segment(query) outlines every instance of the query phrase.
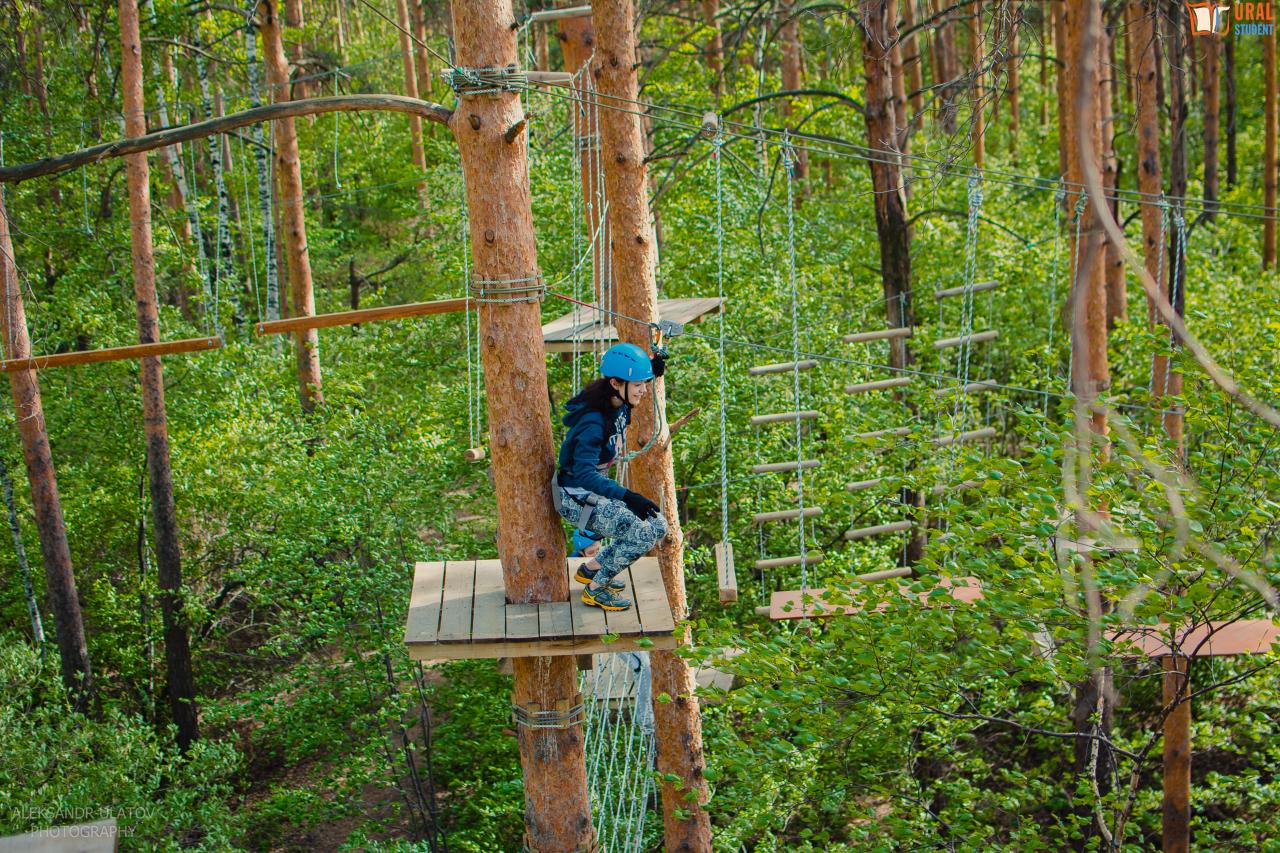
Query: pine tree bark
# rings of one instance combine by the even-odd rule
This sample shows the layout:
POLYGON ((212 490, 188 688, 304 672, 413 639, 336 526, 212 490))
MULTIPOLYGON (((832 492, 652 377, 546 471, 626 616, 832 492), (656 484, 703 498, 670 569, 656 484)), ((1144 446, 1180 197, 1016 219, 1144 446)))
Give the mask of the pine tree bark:
MULTIPOLYGON (((1141 212, 1144 266, 1154 280, 1159 281, 1161 277, 1161 260, 1164 247, 1162 240, 1161 212, 1157 203, 1163 189, 1159 132, 1155 87, 1158 44, 1155 27, 1156 5, 1154 0, 1129 0, 1128 7, 1130 42, 1133 51, 1130 62, 1136 80, 1134 88, 1138 161, 1137 174, 1138 188, 1142 198, 1141 212)), ((1153 367, 1153 388, 1162 387, 1166 362, 1164 356, 1156 355, 1153 367)), ((1148 299, 1148 325, 1154 327, 1158 319, 1154 304, 1148 299)))
POLYGON ((1237 120, 1236 82, 1235 78, 1236 68, 1235 56, 1236 40, 1234 29, 1227 34, 1224 51, 1224 59, 1222 71, 1225 87, 1225 105, 1226 165, 1226 178, 1228 188, 1234 188, 1237 178, 1236 134, 1237 120))
MULTIPOLYGON (((276 162, 283 222, 283 237, 292 301, 292 316, 313 316, 316 312, 306 232, 299 152, 294 118, 284 118, 275 122, 276 162)), ((259 21, 269 81, 278 100, 289 100, 288 69, 280 34, 277 0, 260 0, 259 21)), ((295 342, 299 395, 303 411, 309 413, 323 403, 318 333, 315 328, 296 333, 295 342)))
POLYGON ((959 76, 959 62, 954 30, 954 11, 945 11, 952 5, 951 0, 933 0, 934 15, 941 13, 937 21, 933 38, 936 59, 934 85, 939 88, 939 120, 942 131, 947 135, 955 134, 957 129, 957 99, 956 82, 959 76))
MULTIPOLYGON (((1100 66, 1103 70, 1099 86, 1099 115, 1102 133, 1103 182, 1109 206, 1117 222, 1121 220, 1117 191, 1120 173, 1120 165, 1114 143, 1115 137, 1114 98, 1119 86, 1113 81, 1119 70, 1112 60, 1100 66)), ((1127 295, 1124 265, 1120 249, 1109 238, 1104 238, 1104 260, 1107 326, 1110 330, 1127 318, 1127 295)), ((1100 48, 1103 57, 1108 57, 1114 53, 1114 27, 1105 27, 1100 34, 1102 41, 1100 48)))
MULTIPOLYGON (((144 426, 155 539, 159 596, 165 643, 167 693, 179 747, 185 752, 199 737, 198 712, 188 634, 183 610, 181 559, 170 460, 163 369, 159 357, 142 358, 140 366, 144 426)), ((140 343, 151 343, 160 340, 150 214, 149 166, 145 152, 126 157, 129 196, 134 284, 140 343)), ((121 84, 126 135, 138 137, 147 133, 137 0, 118 0, 122 49, 121 84)))
MULTIPOLYGON (((902 49, 903 53, 903 70, 907 79, 908 99, 910 103, 913 116, 918 116, 923 110, 923 91, 922 57, 919 38, 914 30, 916 22, 916 0, 901 0, 901 13, 904 31, 910 31, 903 39, 902 49)), ((908 126, 898 128, 901 137, 908 140, 912 129, 908 126)))
MULTIPOLYGON (((285 26, 297 32, 297 38, 291 42, 290 55, 293 67, 297 72, 302 73, 305 50, 301 37, 301 31, 304 25, 303 0, 284 0, 284 16, 285 26)), ((291 99, 301 100, 309 97, 309 86, 307 81, 303 80, 296 83, 283 95, 276 100, 291 99)), ((286 74, 286 80, 290 75, 286 74)))
POLYGON ((1066 0, 1051 0, 1053 30, 1055 46, 1055 54, 1058 60, 1055 69, 1055 83, 1057 98, 1056 110, 1059 142, 1059 174, 1067 175, 1070 150, 1070 136, 1068 128, 1068 101, 1069 85, 1071 77, 1069 49, 1065 27, 1066 0))
POLYGON ((1264 90, 1264 150, 1263 173, 1265 219, 1263 239, 1263 270, 1274 268, 1276 261, 1276 218, 1280 213, 1277 207, 1277 182, 1280 177, 1280 162, 1277 158, 1277 134, 1280 130, 1277 126, 1277 50, 1275 35, 1263 38, 1264 90))
MULTIPOLYGON (((538 302, 483 302, 479 306, 481 352, 489 417, 499 526, 498 544, 508 602, 540 603, 568 600, 563 530, 551 504, 554 450, 547 408, 548 391, 538 302)), ((496 282, 527 278, 539 274, 527 166, 527 133, 518 133, 508 143, 503 135, 525 119, 518 93, 462 95, 449 123, 459 147, 467 195, 474 282, 496 282)), ((595 848, 585 772, 582 725, 560 729, 518 729, 525 794, 525 846, 529 851, 562 853, 595 848)), ((451 7, 457 66, 471 68, 507 67, 518 62, 511 0, 455 0, 451 7)), ((573 700, 578 694, 576 667, 573 657, 514 658, 514 702, 555 710, 557 701, 573 700)))
MULTIPOLYGON (((83 712, 91 706, 95 687, 78 596, 36 371, 10 371, 9 379, 41 546, 49 602, 54 618, 63 682, 74 698, 74 706, 83 712)), ((0 188, 0 286, 3 290, 0 306, 0 327, 7 359, 31 357, 32 353, 2 188, 0 188)))
POLYGON ((1216 213, 1219 197, 1219 144, 1220 120, 1219 38, 1204 38, 1204 65, 1202 77, 1203 103, 1203 192, 1205 205, 1204 214, 1211 221, 1216 213))
MULTIPOLYGON (((423 0, 409 0, 409 7, 412 19, 415 38, 414 51, 418 97, 430 100, 433 83, 430 65, 430 56, 426 46, 428 37, 426 22, 426 13, 423 0)), ((543 32, 544 28, 538 27, 536 31, 543 32)))
MULTIPOLYGON (((586 74, 577 76, 572 87, 577 99, 572 105, 574 144, 580 169, 584 219, 588 238, 597 231, 604 205, 604 188, 601 184, 601 150, 597 117, 600 107, 591 81, 586 74)), ((566 72, 576 74, 587 64, 594 50, 596 41, 593 21, 590 13, 559 20, 558 35, 566 72)), ((615 305, 613 293, 605 291, 612 280, 606 268, 608 253, 603 250, 603 237, 606 232, 601 228, 601 242, 593 252, 593 290, 598 306, 615 305)))
POLYGON ((985 59, 983 38, 982 3, 975 3, 969 13, 968 24, 972 65, 972 138, 975 166, 980 169, 984 168, 985 158, 985 137, 984 78, 982 70, 985 59))
MULTIPOLYGON (((1188 180, 1186 126, 1189 113, 1185 69, 1188 62, 1186 24, 1181 15, 1164 19, 1167 30, 1165 41, 1169 48, 1169 196, 1174 229, 1168 248, 1168 298, 1179 316, 1184 315, 1186 274, 1185 238, 1180 240, 1177 235, 1178 223, 1186 220, 1185 203, 1188 180)), ((1166 400, 1164 404, 1163 425, 1179 456, 1183 454, 1183 420, 1180 406, 1166 400)), ((1153 389, 1154 393, 1176 398, 1182 394, 1183 376, 1168 364, 1164 382, 1153 389)))
POLYGON ((1166 853, 1185 853, 1189 850, 1191 809, 1190 800, 1191 776, 1190 727, 1191 720, 1190 658, 1179 656, 1162 656, 1162 700, 1167 705, 1175 705, 1164 721, 1162 750, 1163 766, 1162 829, 1162 850, 1166 853))
MULTIPOLYGON (((1040 126, 1042 130, 1048 126, 1048 110, 1050 98, 1048 96, 1048 62, 1045 56, 1051 53, 1056 56, 1056 49, 1054 41, 1054 28, 1052 24, 1050 9, 1042 8, 1038 23, 1039 34, 1042 47, 1039 60, 1040 108, 1040 126)), ((1066 170, 1060 170, 1060 175, 1066 170)))
MULTIPOLYGON (((795 6, 795 0, 781 0, 779 11, 782 20, 779 30, 782 52, 781 81, 783 89, 788 91, 799 90, 802 86, 802 66, 798 16, 795 6)), ((808 151, 802 146, 797 149, 797 161, 794 168, 796 179, 805 182, 808 176, 808 151)), ((791 98, 783 98, 781 107, 786 126, 791 127, 795 112, 795 108, 791 98)), ((801 187, 807 187, 807 183, 802 183, 801 187)))
MULTIPOLYGON (((401 50, 405 92, 408 97, 418 99, 418 90, 413 45, 410 35, 412 30, 408 4, 412 0, 396 0, 398 22, 399 42, 401 50)), ((425 177, 416 184, 420 209, 425 212, 428 205, 427 186, 425 179, 427 168, 423 140, 423 133, 421 116, 410 114, 408 117, 413 161, 420 175, 425 177)))
POLYGON ((1020 133, 1020 72, 1021 58, 1019 54, 1019 43, 1020 31, 1023 21, 1023 6, 1018 0, 1011 4, 1007 44, 1008 58, 1005 63, 1007 71, 1007 94, 1010 117, 1009 122, 1009 152, 1015 163, 1018 156, 1018 140, 1020 133))
MULTIPOLYGON (((601 110, 599 121, 618 313, 649 323, 658 320, 656 276, 657 244, 650 217, 644 149, 644 135, 640 117, 624 111, 601 110)), ((710 820, 702 805, 708 798, 699 704, 693 675, 687 663, 675 651, 651 651, 658 774, 674 774, 678 782, 661 781, 665 845, 668 851, 710 851, 712 847, 710 820)), ((669 602, 677 621, 686 618, 688 609, 684 583, 683 547, 670 443, 658 442, 631 464, 636 490, 657 501, 663 508, 671 531, 656 549, 669 602)), ((636 38, 632 28, 635 18, 632 0, 594 0, 592 13, 597 45, 591 71, 601 98, 634 101, 638 95, 636 38)), ((649 328, 632 322, 618 322, 619 339, 647 348, 649 343, 649 328)), ((634 435, 652 435, 656 428, 650 407, 642 406, 635 413, 634 435)), ((659 413, 665 411, 665 379, 657 378, 652 389, 659 413)))
POLYGON ((722 58, 723 46, 721 24, 719 18, 719 0, 701 0, 703 20, 709 31, 709 35, 705 51, 706 61, 712 76, 711 91, 718 105, 721 95, 723 68, 722 58))

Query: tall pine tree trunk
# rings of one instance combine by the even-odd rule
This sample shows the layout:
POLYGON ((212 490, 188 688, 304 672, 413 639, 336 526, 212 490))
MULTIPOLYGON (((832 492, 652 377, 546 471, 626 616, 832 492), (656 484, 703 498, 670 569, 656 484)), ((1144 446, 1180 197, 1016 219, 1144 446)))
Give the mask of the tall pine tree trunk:
MULTIPOLYGON (((199 736, 195 687, 186 621, 183 611, 181 557, 171 471, 163 370, 160 357, 141 358, 140 369, 145 439, 151 496, 166 659, 167 692, 179 747, 185 752, 199 736)), ((126 157, 128 179, 134 284, 140 344, 160 341, 150 214, 149 166, 145 152, 126 157)), ((136 0, 119 0, 122 54, 121 83, 126 134, 133 138, 147 133, 138 16, 136 0)))
POLYGON ((1277 182, 1280 177, 1280 162, 1277 158, 1277 134, 1280 130, 1277 126, 1277 51, 1276 40, 1274 34, 1263 39, 1264 85, 1264 151, 1263 170, 1264 206, 1267 217, 1264 222, 1263 249, 1263 270, 1271 269, 1276 264, 1276 218, 1280 213, 1277 207, 1277 182))
MULTIPOLYGON (((426 24, 426 11, 423 0, 408 0, 415 38, 414 53, 418 97, 430 100, 433 83, 430 65, 430 56, 426 46, 428 35, 426 24)), ((537 27, 537 32, 545 32, 545 28, 537 27)), ((545 38, 542 44, 545 52, 545 38)), ((430 129, 434 132, 434 126, 430 129)))
MULTIPOLYGON (((418 95, 418 88, 412 39, 412 22, 410 18, 408 4, 414 0, 396 0, 397 15, 399 24, 399 42, 401 51, 405 93, 409 97, 417 99, 418 95)), ((426 164, 421 117, 411 113, 408 117, 412 154, 415 166, 422 178, 417 185, 417 189, 420 211, 424 213, 428 207, 427 185, 425 180, 426 164)))
MULTIPOLYGON (((1119 87, 1114 78, 1119 72, 1114 62, 1108 62, 1101 66, 1103 79, 1099 80, 1099 114, 1102 127, 1102 152, 1104 187, 1113 216, 1117 222, 1121 221, 1117 191, 1119 183, 1120 165, 1114 143, 1115 137, 1114 99, 1119 87)), ((1124 263, 1119 248, 1106 236, 1104 242, 1104 259, 1107 325, 1110 330, 1127 318, 1127 296, 1124 263)), ((1099 33, 1103 43, 1100 47, 1103 57, 1114 53, 1114 28, 1106 27, 1099 33)))
POLYGON ((705 54, 708 68, 712 76, 711 91, 718 105, 720 99, 722 83, 723 69, 722 55, 723 47, 721 26, 719 18, 719 0, 701 0, 703 20, 709 31, 705 54))
MULTIPOLYGON (((305 55, 305 49, 302 38, 302 30, 304 22, 303 0, 284 0, 284 16, 285 26, 292 30, 291 39, 290 57, 295 70, 301 75, 303 69, 302 61, 305 55)), ((307 81, 303 80, 293 85, 292 91, 288 91, 283 95, 278 96, 277 100, 292 99, 302 100, 309 97, 309 86, 307 81)))
POLYGON ((1233 28, 1226 36, 1222 73, 1225 85, 1226 176, 1228 188, 1234 187, 1237 179, 1236 134, 1237 120, 1237 111, 1235 71, 1236 67, 1235 57, 1236 39, 1233 28))
MULTIPOLYGON (((782 17, 779 33, 782 51, 781 83, 784 90, 796 90, 802 87, 802 65, 798 15, 795 0, 782 0, 779 7, 779 13, 782 17)), ((795 177, 803 182, 808 176, 808 153, 805 145, 801 145, 797 152, 797 161, 795 165, 795 177)), ((782 114, 788 127, 794 127, 795 107, 790 97, 782 100, 782 114)), ((803 196, 807 189, 807 183, 801 183, 803 196)))
POLYGON ((1055 83, 1057 98, 1057 106, 1056 110, 1059 142, 1059 174, 1067 175, 1070 146, 1068 117, 1069 113, 1068 103, 1068 82, 1070 78, 1070 64, 1069 48, 1065 26, 1066 0, 1054 0, 1050 4, 1052 11, 1052 19, 1055 47, 1055 54, 1058 60, 1055 67, 1055 83))
MULTIPOLYGON (((601 151, 597 115, 599 111, 598 99, 594 95, 594 86, 588 72, 577 76, 572 87, 576 98, 571 106, 573 113, 572 131, 581 179, 583 214, 588 239, 597 232, 604 204, 603 189, 601 185, 601 151)), ((589 13, 560 20, 558 31, 565 71, 576 75, 588 62, 595 48, 596 41, 593 20, 589 13)), ((600 229, 601 239, 593 254, 593 290, 596 302, 602 306, 616 305, 614 292, 606 290, 612 280, 606 269, 608 254, 603 244, 603 236, 608 232, 600 229)))
MULTIPOLYGON (((1134 89, 1137 144, 1137 181, 1142 200, 1141 208, 1144 266, 1149 275, 1156 281, 1160 280, 1163 251, 1161 213, 1157 203, 1163 189, 1155 81, 1159 47, 1155 28, 1156 0, 1128 0, 1128 26, 1132 51, 1130 65, 1136 79, 1134 89)), ((1162 387, 1165 361, 1163 356, 1157 355, 1153 368, 1153 387, 1162 387)), ((1153 327, 1159 319, 1154 304, 1148 300, 1148 324, 1153 327)))
MULTIPOLYGON (((94 682, 49 441, 44 418, 36 370, 14 370, 8 374, 41 546, 48 595, 55 622, 55 633, 60 653, 62 680, 73 696, 77 710, 87 710, 93 702, 94 682)), ((32 353, 2 188, 0 188, 0 286, 3 290, 0 306, 0 327, 7 359, 30 358, 32 353)))
POLYGON ((1203 189, 1206 217, 1212 220, 1217 209, 1219 197, 1219 129, 1220 125, 1219 38, 1204 38, 1204 65, 1202 78, 1203 98, 1203 189))
POLYGON ((1018 150, 1018 138, 1020 134, 1020 72, 1021 58, 1019 54, 1019 43, 1020 31, 1023 21, 1023 8, 1020 0, 1011 3, 1007 45, 1009 57, 1005 64, 1007 71, 1007 94, 1010 117, 1009 122, 1009 150, 1013 160, 1017 162, 1018 150))
MULTIPOLYGON (((1184 313, 1186 274, 1185 238, 1178 239, 1179 222, 1185 223, 1186 213, 1185 203, 1188 181, 1188 162, 1186 128, 1189 110, 1185 69, 1191 60, 1187 53, 1186 22, 1181 14, 1165 17, 1167 29, 1165 42, 1169 47, 1169 116, 1170 123, 1169 168, 1169 191, 1174 228, 1168 247, 1169 300, 1180 317, 1184 313)), ((1181 406, 1165 400, 1162 418, 1166 433, 1172 440, 1179 456, 1183 450, 1181 406)), ((1181 396, 1184 378, 1169 363, 1165 382, 1153 390, 1171 397, 1181 396)))
POLYGON ((985 61, 983 37, 982 3, 975 3, 969 13, 968 24, 972 65, 972 88, 971 92, 972 104, 972 138, 975 166, 980 169, 984 167, 985 159, 985 139, 984 78, 982 67, 985 61))
MULTIPOLYGON (((916 22, 916 0, 901 0, 901 13, 904 31, 911 31, 903 39, 902 49, 903 53, 903 68, 907 81, 908 96, 913 116, 918 116, 923 109, 923 82, 922 65, 923 59, 920 47, 920 39, 914 29, 916 22)), ((911 127, 898 127, 899 135, 909 139, 911 127)))

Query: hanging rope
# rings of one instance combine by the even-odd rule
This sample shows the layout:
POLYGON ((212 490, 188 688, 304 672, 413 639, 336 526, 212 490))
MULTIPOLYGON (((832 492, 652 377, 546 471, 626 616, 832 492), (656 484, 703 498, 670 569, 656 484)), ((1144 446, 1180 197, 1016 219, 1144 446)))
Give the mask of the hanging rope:
MULTIPOLYGON (((801 411, 800 362, 800 342, 798 280, 796 267, 794 195, 794 169, 797 159, 795 151, 791 145, 789 135, 785 135, 781 153, 784 167, 787 174, 787 245, 788 273, 791 301, 793 399, 795 412, 801 411)), ((806 534, 804 510, 803 428, 801 418, 795 417, 795 431, 797 471, 797 501, 799 512, 799 552, 801 571, 801 591, 807 590, 808 580, 806 534)))
POLYGON ((716 200, 717 278, 717 292, 720 306, 718 352, 719 380, 719 455, 721 486, 721 542, 727 544, 729 539, 727 440, 727 369, 725 353, 726 313, 724 286, 724 237, 722 167, 721 148, 724 138, 718 133, 712 143, 713 151, 712 155, 715 166, 716 200))
MULTIPOLYGON (((1065 179, 1060 179, 1054 197, 1053 205, 1054 215, 1054 248, 1050 286, 1050 296, 1048 308, 1048 334, 1046 346, 1045 369, 1045 389, 1047 393, 1052 378, 1054 358, 1053 338, 1054 320, 1057 309, 1057 282, 1059 273, 1061 218, 1061 213, 1066 197, 1065 179)), ((1050 396, 1046 393, 1044 397, 1044 413, 1047 418, 1050 396)))

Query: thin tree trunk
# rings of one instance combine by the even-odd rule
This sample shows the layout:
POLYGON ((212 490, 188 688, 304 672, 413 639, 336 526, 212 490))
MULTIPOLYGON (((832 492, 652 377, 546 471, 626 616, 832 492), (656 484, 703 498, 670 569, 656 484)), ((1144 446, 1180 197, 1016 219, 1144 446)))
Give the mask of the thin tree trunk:
POLYGON ((1213 37, 1204 39, 1204 66, 1202 78, 1203 90, 1203 189, 1206 217, 1212 220, 1217 209, 1219 197, 1219 120, 1220 97, 1219 70, 1219 38, 1213 37))
MULTIPOLYGON (((550 502, 554 452, 547 408, 548 391, 538 302, 482 302, 479 306, 481 352, 492 437, 493 471, 499 523, 498 543, 508 602, 526 603, 564 602, 568 598, 563 531, 550 502)), ((508 143, 503 135, 525 118, 518 93, 462 95, 450 123, 460 151, 467 198, 471 200, 469 226, 474 282, 525 280, 539 274, 528 178, 527 134, 519 133, 508 143)), ((584 761, 583 730, 580 723, 560 729, 519 728, 518 737, 525 791, 525 848, 540 851, 595 849, 584 761)), ((518 62, 510 0, 457 0, 451 6, 457 66, 504 68, 518 62)), ((514 659, 514 703, 551 710, 580 701, 574 659, 570 656, 514 659)))
MULTIPOLYGON (((959 61, 955 36, 954 11, 948 11, 939 18, 935 26, 934 42, 936 51, 935 85, 940 87, 940 126, 945 134, 955 134, 957 130, 957 99, 956 82, 959 76, 959 61)), ((948 0, 934 0, 935 13, 941 12, 953 4, 948 0)))
MULTIPOLYGON (((1185 222, 1185 202, 1188 180, 1186 126, 1189 110, 1184 70, 1189 60, 1186 51, 1186 28, 1182 14, 1164 19, 1167 26, 1166 42, 1169 46, 1169 111, 1170 129, 1169 192, 1174 228, 1168 251, 1169 300, 1180 317, 1184 314, 1186 273, 1185 237, 1178 239, 1179 222, 1185 222)), ((1166 433, 1172 441, 1179 457, 1183 454, 1183 424, 1181 406, 1165 400, 1162 418, 1166 433)), ((1175 399, 1182 394, 1183 376, 1169 364, 1162 392, 1175 399)))
MULTIPOLYGON (((1108 197, 1108 204, 1116 221, 1121 221, 1117 192, 1120 174, 1120 166, 1114 143, 1115 136, 1114 99, 1119 87, 1113 79, 1118 72, 1113 61, 1103 66, 1104 79, 1099 80, 1099 114, 1102 127, 1102 149, 1104 189, 1108 197)), ((1109 330, 1127 318, 1127 296, 1124 264, 1120 249, 1108 238, 1104 238, 1104 259, 1107 325, 1109 330)), ((1100 34, 1103 42, 1100 48, 1103 57, 1114 54, 1114 28, 1104 28, 1100 34)))
POLYGON ((1172 712, 1165 719, 1163 729, 1163 746, 1162 850, 1166 853, 1185 853, 1189 850, 1191 809, 1190 802, 1191 772, 1190 731, 1191 715, 1190 678, 1190 659, 1182 655, 1162 657, 1162 699, 1166 706, 1174 705, 1172 712))
POLYGON ((39 605, 32 579, 30 566, 25 548, 13 491, 7 460, 0 453, 0 478, 15 550, 15 555, 22 578, 24 595, 32 628, 33 645, 39 650, 42 657, 45 639, 39 605))
MULTIPOLYGON (((781 83, 784 90, 796 90, 802 88, 801 47, 799 36, 799 25, 794 0, 782 0, 779 6, 779 13, 784 20, 778 31, 782 49, 781 83)), ((803 182, 808 176, 808 152, 803 145, 797 150, 797 161, 795 165, 795 177, 803 182)), ((795 110, 791 98, 783 98, 782 103, 782 114, 788 127, 792 126, 795 110)), ((802 187, 808 186, 802 182, 802 187)))
MULTIPOLYGON (((1158 282, 1161 277, 1162 242, 1161 213, 1157 203, 1163 188, 1155 85, 1158 44, 1155 27, 1156 6, 1152 0, 1129 0, 1128 9, 1131 53, 1130 66, 1137 80, 1134 89, 1137 143, 1137 181, 1142 200, 1141 210, 1144 264, 1147 272, 1158 282)), ((1164 357, 1157 355, 1153 370, 1153 387, 1163 387, 1164 357)), ((1154 304, 1148 299, 1148 324, 1153 328, 1158 319, 1154 304)))
MULTIPOLYGON (((305 222, 300 160, 294 118, 284 118, 275 122, 276 142, 276 157, 283 222, 283 236, 292 301, 293 316, 311 316, 316 314, 305 222)), ((297 332, 295 342, 299 395, 303 411, 309 413, 323 403, 318 334, 316 328, 297 332)), ((280 34, 277 0, 261 0, 259 20, 269 81, 279 100, 288 100, 288 71, 280 34)))
POLYGON ((1042 130, 1048 126, 1049 106, 1050 99, 1048 93, 1048 62, 1046 58, 1052 51, 1056 55, 1053 36, 1054 32, 1050 11, 1046 8, 1042 8, 1038 24, 1040 39, 1042 47, 1039 60, 1040 108, 1040 126, 1042 130))
POLYGON ((1019 54, 1019 38, 1023 15, 1022 3, 1017 0, 1011 4, 1007 44, 1008 58, 1005 64, 1007 70, 1008 104, 1010 116, 1009 123, 1009 150, 1012 158, 1016 163, 1018 155, 1018 143, 1020 132, 1020 72, 1021 58, 1019 54))
MULTIPOLYGON (((708 797, 700 713, 692 672, 686 661, 673 651, 651 651, 657 754, 664 819, 665 849, 673 851, 708 851, 712 850, 710 818, 702 806, 708 797), (676 782, 667 781, 667 773, 675 776, 676 782)), ((623 111, 602 110, 599 118, 615 280, 620 314, 648 322, 657 321, 656 238, 650 223, 643 130, 639 117, 623 111)), ((657 549, 668 600, 678 622, 687 616, 683 558, 683 535, 680 527, 671 444, 659 442, 631 464, 637 491, 659 500, 671 530, 657 549)), ((592 69, 601 97, 629 102, 638 97, 636 40, 631 24, 635 20, 632 0, 593 0, 593 19, 598 43, 592 69)), ((649 329, 636 323, 618 323, 619 338, 647 348, 649 329)), ((648 407, 641 406, 636 413, 635 435, 650 435, 658 428, 648 407)), ((665 383, 658 377, 651 388, 659 414, 665 410, 665 383)))
POLYGON ((983 79, 982 67, 985 60, 983 38, 982 4, 976 2, 969 15, 968 26, 972 64, 972 137, 975 167, 981 169, 985 166, 985 121, 983 79))
POLYGON ((723 68, 722 54, 723 48, 721 25, 718 17, 719 9, 719 0, 701 0, 701 4, 704 24, 708 27, 710 33, 705 50, 706 61, 712 76, 711 91, 718 105, 721 95, 723 68))
POLYGON ((1065 0, 1051 0, 1052 16, 1056 56, 1059 61, 1055 67, 1055 80, 1057 99, 1056 109, 1059 141, 1059 174, 1067 175, 1068 165, 1071 144, 1068 129, 1068 108, 1067 103, 1071 73, 1068 41, 1065 29, 1065 20, 1066 4, 1065 0))
MULTIPOLYGON (((923 90, 922 57, 919 38, 915 32, 910 32, 903 40, 903 69, 907 79, 908 96, 913 116, 917 116, 923 111, 923 90)), ((904 30, 913 30, 916 22, 916 0, 902 0, 901 7, 904 30)), ((900 136, 910 138, 911 128, 898 127, 900 136)))
POLYGON ((1265 214, 1263 242, 1263 270, 1271 269, 1276 264, 1276 217, 1280 212, 1277 208, 1277 182, 1280 177, 1280 162, 1277 158, 1277 113, 1277 50, 1275 36, 1263 38, 1264 90, 1264 148, 1263 177, 1265 214))
MULTIPOLYGON (((183 610, 181 560, 170 460, 162 363, 158 356, 141 359, 140 372, 145 435, 156 546, 160 608, 164 627, 167 685, 171 714, 177 729, 177 743, 184 752, 199 738, 198 712, 188 635, 183 610)), ((134 283, 140 344, 159 341, 158 316, 150 212, 149 168, 146 153, 126 157, 129 195, 134 283)), ((137 0, 119 0, 122 54, 121 85, 127 136, 142 136, 148 131, 146 127, 137 0)))
MULTIPOLYGON (((41 546, 49 601, 55 620, 55 632, 60 654, 63 683, 74 696, 76 709, 87 710, 92 703, 94 684, 74 575, 36 371, 22 370, 8 373, 41 546)), ((0 284, 3 288, 0 323, 6 359, 29 358, 32 354, 2 189, 0 187, 0 284)))
MULTIPOLYGON (((906 77, 903 66, 903 48, 900 40, 895 40, 890 51, 889 64, 895 121, 895 132, 894 147, 900 152, 904 152, 907 139, 907 106, 906 77)), ((896 24, 898 0, 889 0, 888 15, 896 24)), ((907 163, 900 157, 900 167, 905 168, 907 163)), ((829 69, 825 69, 824 78, 829 75, 829 69)), ((909 5, 909 0, 903 0, 903 5, 909 5)))
MULTIPOLYGON (((263 124, 255 124, 252 129, 259 204, 261 224, 263 234, 266 296, 266 316, 267 321, 281 319, 278 259, 271 187, 271 160, 263 124)), ((247 69, 251 108, 262 106, 260 74, 257 53, 258 32, 250 20, 246 27, 245 34, 247 69)), ((338 0, 338 9, 342 1, 338 0)))
MULTIPOLYGON (((418 90, 413 47, 410 35, 412 25, 407 4, 412 0, 396 0, 397 15, 399 24, 399 42, 401 51, 405 93, 409 97, 417 99, 418 90)), ((419 115, 408 115, 412 154, 415 166, 422 178, 417 185, 418 198, 420 210, 425 213, 428 206, 427 186, 425 176, 427 170, 423 140, 422 121, 419 115)))
MULTIPOLYGON (((414 51, 418 98, 430 99, 433 85, 430 63, 430 56, 426 46, 428 36, 426 24, 426 11, 422 0, 409 0, 411 17, 413 21, 413 30, 416 40, 414 51)), ((537 26, 536 31, 544 32, 545 28, 537 26)))
MULTIPOLYGON (((587 239, 597 232, 604 205, 604 188, 601 184, 601 150, 597 117, 599 110, 593 82, 588 72, 577 77, 573 85, 576 99, 572 104, 574 147, 577 152, 583 200, 583 212, 587 239)), ((558 36, 566 72, 577 74, 587 64, 595 48, 595 30, 590 13, 559 20, 558 36)), ((607 268, 609 254, 604 243, 604 235, 608 233, 602 229, 600 241, 593 253, 593 290, 597 304, 604 306, 616 306, 614 292, 606 291, 612 279, 607 268)))
MULTIPOLYGON (((285 26, 292 30, 296 31, 296 38, 291 42, 290 57, 294 68, 299 74, 303 73, 302 61, 306 55, 301 33, 304 23, 303 0, 284 0, 284 18, 285 26)), ((278 96, 277 100, 292 99, 301 100, 309 97, 309 86, 307 81, 303 80, 293 84, 292 90, 278 96)), ((290 76, 286 72, 286 80, 290 76)))
POLYGON ((1226 39, 1222 72, 1225 84, 1226 175, 1228 188, 1234 188, 1237 178, 1236 135, 1237 112, 1235 70, 1236 66, 1235 57, 1236 39, 1233 28, 1227 35, 1226 39))

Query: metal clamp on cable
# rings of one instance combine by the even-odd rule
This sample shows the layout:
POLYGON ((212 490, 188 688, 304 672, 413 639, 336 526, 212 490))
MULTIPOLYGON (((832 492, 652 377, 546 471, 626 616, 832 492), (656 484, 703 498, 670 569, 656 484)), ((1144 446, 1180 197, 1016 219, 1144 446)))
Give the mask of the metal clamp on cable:
POLYGON ((454 67, 443 70, 440 75, 459 97, 486 94, 496 94, 521 90, 527 87, 528 81, 526 73, 513 64, 502 68, 476 68, 454 67))
POLYGON ((547 288, 545 281, 539 273, 529 277, 501 279, 472 279, 469 287, 472 298, 479 303, 513 303, 540 302, 545 299, 547 288))
POLYGON ((557 700, 555 709, 546 709, 534 702, 524 706, 512 704, 512 713, 515 725, 534 730, 564 730, 585 723, 585 710, 582 694, 579 693, 568 699, 557 700))

